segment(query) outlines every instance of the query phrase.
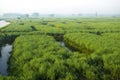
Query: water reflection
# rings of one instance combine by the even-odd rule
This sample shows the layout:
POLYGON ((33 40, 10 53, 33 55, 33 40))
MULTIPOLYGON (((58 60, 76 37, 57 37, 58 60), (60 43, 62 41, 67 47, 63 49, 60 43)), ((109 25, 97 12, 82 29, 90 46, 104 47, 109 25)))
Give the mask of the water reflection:
POLYGON ((0 64, 0 74, 4 76, 7 76, 8 74, 7 70, 8 66, 8 64, 7 63, 10 56, 10 52, 12 51, 12 45, 6 44, 6 45, 2 47, 1 51, 0 64))

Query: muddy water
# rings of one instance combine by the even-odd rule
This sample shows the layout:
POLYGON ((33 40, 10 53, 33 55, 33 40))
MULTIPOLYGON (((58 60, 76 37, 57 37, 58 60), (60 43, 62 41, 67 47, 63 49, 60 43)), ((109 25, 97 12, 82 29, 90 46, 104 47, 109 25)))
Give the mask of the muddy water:
POLYGON ((0 64, 0 73, 1 75, 6 76, 8 75, 7 68, 8 70, 8 64, 7 63, 10 56, 10 52, 12 51, 12 45, 7 44, 3 46, 1 50, 0 64))

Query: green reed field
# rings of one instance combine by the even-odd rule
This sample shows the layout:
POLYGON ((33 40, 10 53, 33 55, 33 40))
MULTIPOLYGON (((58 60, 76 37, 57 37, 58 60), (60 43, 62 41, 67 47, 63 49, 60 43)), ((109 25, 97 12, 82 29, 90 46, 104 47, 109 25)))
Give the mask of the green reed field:
POLYGON ((8 25, 0 29, 0 50, 4 44, 8 43, 13 45, 13 49, 11 53, 11 55, 8 62, 9 65, 8 70, 8 76, 3 77, 5 76, 0 75, 0 80, 120 80, 120 18, 118 17, 114 18, 110 17, 101 17, 97 18, 28 18, 8 19, 8 20, 11 24, 8 25), (62 46, 60 42, 64 42, 64 46, 62 46))

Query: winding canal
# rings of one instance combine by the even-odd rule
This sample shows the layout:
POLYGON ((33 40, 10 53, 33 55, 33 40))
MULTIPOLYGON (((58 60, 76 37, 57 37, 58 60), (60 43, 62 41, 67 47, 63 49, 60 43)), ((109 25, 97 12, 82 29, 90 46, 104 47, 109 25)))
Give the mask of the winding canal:
POLYGON ((8 62, 10 55, 11 50, 12 52, 12 45, 7 44, 3 46, 1 50, 0 64, 0 74, 4 76, 7 76, 8 74, 7 70, 8 68, 8 62))

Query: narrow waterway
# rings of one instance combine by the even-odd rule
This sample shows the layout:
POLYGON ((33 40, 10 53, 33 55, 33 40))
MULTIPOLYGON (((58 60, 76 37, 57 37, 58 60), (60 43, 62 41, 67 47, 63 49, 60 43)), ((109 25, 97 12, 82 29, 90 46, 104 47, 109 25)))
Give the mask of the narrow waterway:
MULTIPOLYGON (((59 35, 55 36, 57 35, 52 35, 52 38, 53 36, 57 43, 58 42, 60 45, 61 46, 65 48, 71 52, 75 52, 73 51, 68 47, 66 45, 63 39, 63 35, 59 35)), ((51 36, 51 35, 50 34, 50 36, 51 36)))
POLYGON ((11 50, 12 52, 12 45, 7 44, 3 46, 1 50, 0 64, 0 74, 4 76, 7 76, 8 74, 7 70, 8 68, 8 62, 10 55, 11 50))
POLYGON ((61 44, 60 45, 64 47, 68 50, 72 52, 74 52, 68 48, 63 41, 57 41, 61 44))

